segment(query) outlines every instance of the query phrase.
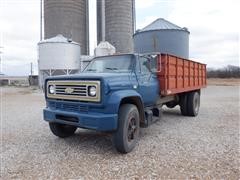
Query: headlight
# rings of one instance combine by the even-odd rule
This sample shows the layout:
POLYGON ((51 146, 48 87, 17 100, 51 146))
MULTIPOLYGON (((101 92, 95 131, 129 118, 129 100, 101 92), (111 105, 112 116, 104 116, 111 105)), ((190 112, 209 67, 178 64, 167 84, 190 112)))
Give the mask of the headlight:
POLYGON ((55 92, 55 86, 54 85, 50 85, 49 88, 49 92, 50 94, 54 94, 55 92))
POLYGON ((89 86, 88 89, 88 95, 93 97, 96 96, 96 86, 89 86))

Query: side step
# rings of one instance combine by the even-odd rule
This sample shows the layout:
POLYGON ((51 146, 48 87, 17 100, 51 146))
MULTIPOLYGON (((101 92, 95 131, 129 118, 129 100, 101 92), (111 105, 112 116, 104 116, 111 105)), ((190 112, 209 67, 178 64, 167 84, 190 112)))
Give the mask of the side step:
POLYGON ((162 109, 161 107, 157 107, 159 108, 147 109, 145 111, 145 119, 144 124, 140 127, 144 127, 145 128, 159 120, 160 120, 160 119, 162 115, 162 109))

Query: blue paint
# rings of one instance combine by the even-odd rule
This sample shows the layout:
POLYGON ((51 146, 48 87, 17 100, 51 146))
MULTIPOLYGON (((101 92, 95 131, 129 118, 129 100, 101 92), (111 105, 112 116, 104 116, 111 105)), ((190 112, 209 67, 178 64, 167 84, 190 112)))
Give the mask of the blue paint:
POLYGON ((51 80, 101 80, 101 102, 89 102, 67 101, 55 100, 46 98, 46 104, 47 106, 44 110, 44 119, 49 122, 56 122, 60 123, 73 125, 78 127, 90 129, 94 129, 100 131, 111 131, 117 129, 118 121, 118 113, 120 105, 122 99, 130 97, 137 97, 141 100, 144 107, 154 105, 159 95, 159 84, 155 74, 148 72, 142 72, 138 65, 139 61, 138 56, 134 56, 134 64, 133 68, 131 72, 123 73, 82 73, 73 75, 63 76, 58 76, 47 78, 46 81, 51 80), (66 116, 75 117, 79 120, 78 123, 74 122, 70 122, 56 119, 56 115, 62 115, 66 116))

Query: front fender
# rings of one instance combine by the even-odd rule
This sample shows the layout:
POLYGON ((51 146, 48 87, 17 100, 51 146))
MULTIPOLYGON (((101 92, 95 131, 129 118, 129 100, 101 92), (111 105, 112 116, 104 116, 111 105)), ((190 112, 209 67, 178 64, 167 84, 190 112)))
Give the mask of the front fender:
POLYGON ((141 99, 141 102, 143 102, 141 95, 137 92, 133 90, 120 90, 116 91, 112 92, 114 93, 110 93, 107 103, 107 112, 116 113, 118 113, 119 107, 122 99, 129 97, 137 97, 141 99))

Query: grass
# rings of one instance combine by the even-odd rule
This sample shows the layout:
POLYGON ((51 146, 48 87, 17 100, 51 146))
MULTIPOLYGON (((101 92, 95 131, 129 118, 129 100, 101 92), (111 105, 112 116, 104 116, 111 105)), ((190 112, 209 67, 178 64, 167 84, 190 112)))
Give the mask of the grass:
POLYGON ((223 86, 240 86, 240 78, 208 78, 207 81, 207 85, 223 86))

